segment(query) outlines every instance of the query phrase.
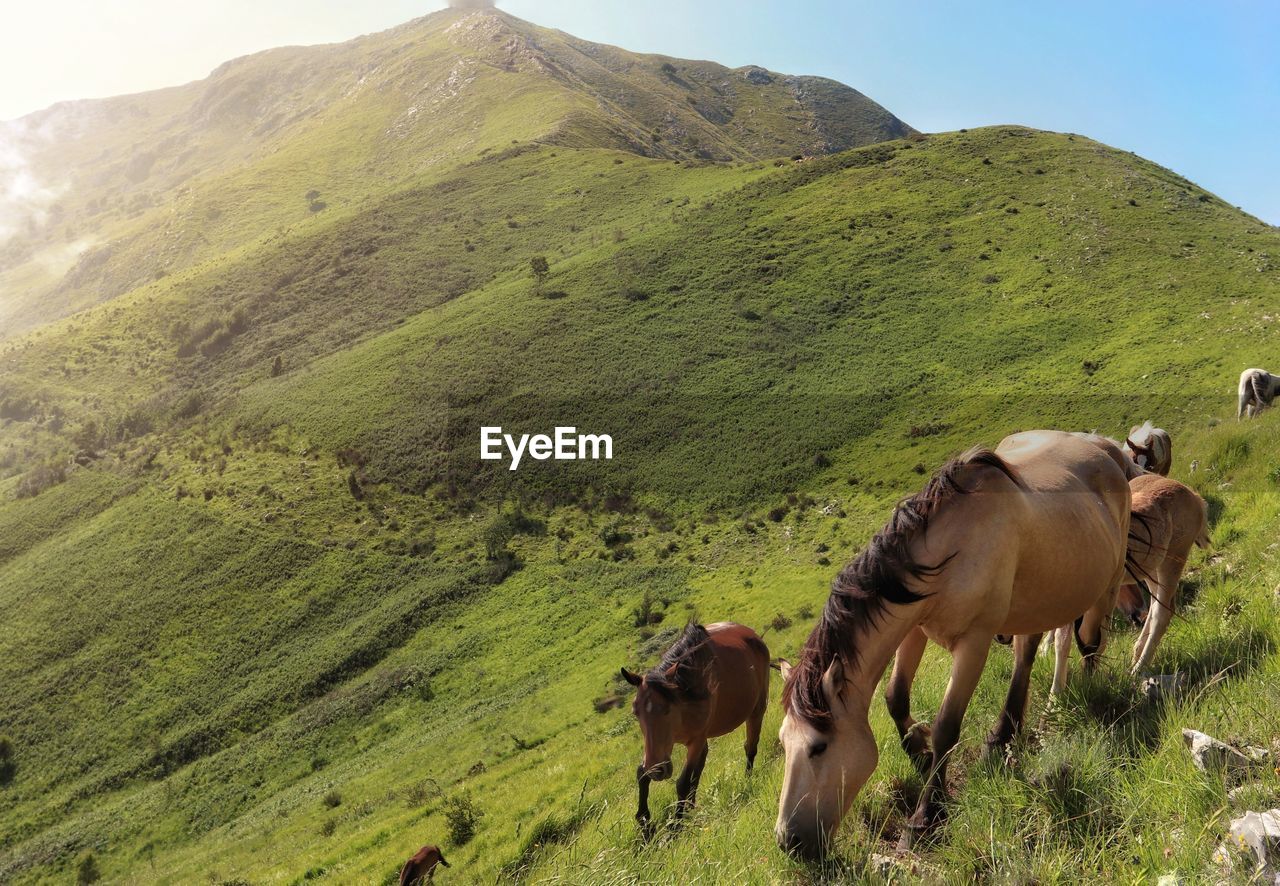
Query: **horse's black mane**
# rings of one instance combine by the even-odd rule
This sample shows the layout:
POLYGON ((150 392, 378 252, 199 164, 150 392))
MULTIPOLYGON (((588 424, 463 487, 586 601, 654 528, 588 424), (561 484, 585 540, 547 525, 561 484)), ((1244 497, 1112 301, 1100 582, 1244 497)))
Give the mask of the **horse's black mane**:
POLYGON ((909 589, 905 582, 908 575, 917 579, 938 574, 952 557, 932 565, 919 562, 911 554, 911 545, 925 532, 931 519, 947 499, 972 491, 960 484, 960 475, 971 467, 993 467, 1021 486, 1012 468, 996 453, 986 448, 976 448, 949 462, 932 477, 921 492, 900 502, 887 524, 870 540, 866 548, 838 574, 817 626, 813 629, 784 689, 784 707, 819 730, 828 731, 832 724, 830 704, 820 685, 827 668, 838 655, 850 664, 856 663, 855 627, 876 622, 888 604, 909 605, 925 598, 909 589))
POLYGON ((646 676, 646 684, 667 692, 693 699, 702 699, 708 697, 707 672, 712 656, 709 633, 704 626, 691 622, 686 627, 682 635, 664 654, 660 662, 651 669, 646 676))

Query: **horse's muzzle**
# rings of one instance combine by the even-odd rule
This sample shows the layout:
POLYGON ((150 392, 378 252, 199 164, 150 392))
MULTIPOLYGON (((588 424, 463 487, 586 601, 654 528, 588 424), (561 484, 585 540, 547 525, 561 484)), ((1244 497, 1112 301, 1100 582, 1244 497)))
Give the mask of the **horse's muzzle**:
POLYGON ((810 831, 795 828, 777 829, 775 835, 779 847, 789 855, 797 859, 810 862, 821 860, 824 850, 824 842, 820 831, 816 830, 810 831))
POLYGON ((672 776, 673 770, 672 762, 669 759, 646 770, 641 766, 638 774, 642 777, 646 777, 652 781, 659 782, 667 780, 672 776))

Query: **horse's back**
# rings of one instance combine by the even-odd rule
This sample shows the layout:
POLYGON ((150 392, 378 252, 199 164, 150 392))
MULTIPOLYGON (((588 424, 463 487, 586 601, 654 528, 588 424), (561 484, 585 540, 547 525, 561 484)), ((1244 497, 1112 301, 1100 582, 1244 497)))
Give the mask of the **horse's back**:
POLYGON ((715 673, 712 680, 714 703, 710 737, 726 734, 741 725, 757 708, 767 703, 769 679, 769 650, 762 638, 750 627, 730 622, 722 622, 706 626, 713 650, 715 673))
POLYGON ((1207 537, 1207 504, 1203 498, 1186 484, 1160 475, 1145 475, 1131 482, 1133 497, 1133 511, 1136 521, 1131 534, 1131 553, 1139 554, 1149 538, 1152 546, 1159 556, 1153 558, 1150 552, 1143 554, 1143 559, 1163 559, 1166 552, 1177 559, 1184 559, 1193 545, 1202 543, 1207 537))
POLYGON ((1022 484, 1014 530, 1018 549, 1006 620, 1000 633, 1035 633, 1071 621, 1119 583, 1126 554, 1131 498, 1124 455, 1115 441, 1096 435, 1049 431, 1032 431, 1008 436, 995 451, 1017 472, 1022 484))

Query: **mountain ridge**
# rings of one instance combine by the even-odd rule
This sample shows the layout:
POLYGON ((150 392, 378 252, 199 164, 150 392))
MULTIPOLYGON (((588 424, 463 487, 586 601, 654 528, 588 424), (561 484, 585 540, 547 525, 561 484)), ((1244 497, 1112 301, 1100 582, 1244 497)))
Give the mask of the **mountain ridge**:
POLYGON ((622 150, 644 156, 691 162, 751 161, 799 153, 825 153, 915 132, 857 91, 820 78, 793 78, 659 56, 643 56, 542 28, 497 11, 444 10, 397 27, 341 43, 271 49, 222 63, 205 79, 137 95, 63 103, 0 127, 0 136, 45 195, 38 207, 0 206, 0 231, 9 229, 0 254, 0 337, 110 298, 280 228, 301 224, 315 211, 392 190, 515 141, 622 150), (230 205, 251 203, 256 207, 228 224, 230 205))

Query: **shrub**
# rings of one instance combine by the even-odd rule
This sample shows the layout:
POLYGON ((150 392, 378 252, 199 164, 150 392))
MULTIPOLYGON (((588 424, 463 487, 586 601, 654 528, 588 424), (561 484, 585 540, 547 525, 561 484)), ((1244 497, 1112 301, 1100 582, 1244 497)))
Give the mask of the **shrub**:
POLYGON ((335 833, 337 824, 335 819, 330 818, 325 820, 320 827, 320 834, 325 837, 330 837, 335 833))
POLYGON ((938 435, 943 433, 951 427, 946 424, 938 422, 930 422, 923 425, 913 425, 906 434, 909 439, 925 438, 938 435))
POLYGON ((792 621, 789 617, 782 613, 777 613, 770 623, 770 627, 776 631, 781 631, 791 627, 792 621))
POLYGON ((34 497, 49 489, 66 481, 66 470, 62 465, 52 464, 46 464, 37 466, 24 475, 16 487, 15 494, 18 499, 34 497))
POLYGON ((282 374, 284 370, 282 356, 277 355, 273 362, 271 372, 271 377, 278 377, 282 374))
POLYGON ((342 798, 340 793, 335 790, 331 790, 322 797, 322 802, 325 807, 331 809, 336 808, 342 804, 342 798))
POLYGON ((632 536, 621 528, 619 521, 613 520, 601 528, 599 532, 599 537, 606 547, 613 548, 631 541, 632 536))
POLYGON ((98 882, 101 878, 101 874, 95 854, 91 850, 87 850, 80 858, 77 864, 77 884, 92 884, 98 882))
POLYGON ((455 795, 444 802, 443 810, 449 834, 449 842, 457 848, 466 844, 474 837, 480 820, 484 813, 476 805, 468 792, 455 795))
POLYGON ((7 736, 0 736, 0 787, 12 782, 16 772, 16 751, 15 746, 11 738, 7 736))
POLYGON ((633 622, 635 627, 641 628, 661 623, 664 619, 665 615, 659 608, 650 590, 646 589, 639 604, 633 611, 633 622))
POLYGON ((776 523, 780 523, 787 515, 790 511, 789 507, 785 505, 781 505, 770 510, 767 515, 769 520, 776 523))

